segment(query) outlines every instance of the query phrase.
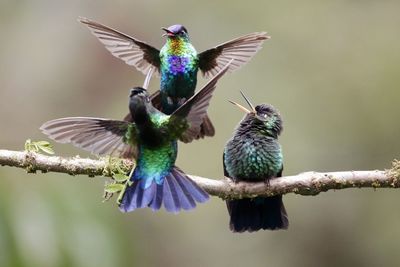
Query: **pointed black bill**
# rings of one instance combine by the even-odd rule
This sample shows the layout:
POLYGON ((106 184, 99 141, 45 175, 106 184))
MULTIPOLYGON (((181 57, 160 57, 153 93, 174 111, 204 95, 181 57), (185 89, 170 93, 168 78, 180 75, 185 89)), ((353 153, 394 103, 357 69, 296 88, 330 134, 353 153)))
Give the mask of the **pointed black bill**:
POLYGON ((168 36, 174 36, 174 33, 172 32, 168 29, 164 27, 163 27, 160 29, 166 32, 162 35, 163 37, 168 36))
POLYGON ((242 96, 250 107, 251 108, 251 112, 252 110, 255 114, 256 111, 253 105, 250 101, 242 91, 240 91, 240 92, 242 96))

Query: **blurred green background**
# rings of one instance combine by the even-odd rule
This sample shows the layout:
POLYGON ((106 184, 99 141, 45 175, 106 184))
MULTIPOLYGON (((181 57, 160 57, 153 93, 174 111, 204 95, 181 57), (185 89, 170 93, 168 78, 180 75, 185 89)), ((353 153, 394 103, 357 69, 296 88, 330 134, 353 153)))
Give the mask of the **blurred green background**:
MULTIPOLYGON (((188 28, 193 43, 199 52, 244 33, 266 30, 272 37, 252 61, 241 70, 225 76, 220 82, 209 111, 217 130, 216 137, 181 146, 177 164, 188 173, 217 178, 222 176, 221 157, 224 145, 243 113, 228 103, 227 99, 243 102, 238 91, 243 89, 254 103, 269 102, 279 109, 284 119, 284 131, 281 137, 285 158, 285 175, 311 170, 324 171, 389 168, 392 159, 398 158, 400 150, 399 98, 400 1, 326 1, 304 0, 222 2, 218 1, 23 1, 0 0, 0 124, 0 148, 21 150, 26 139, 45 140, 38 128, 44 121, 65 116, 95 116, 120 119, 126 114, 129 88, 143 83, 144 75, 110 55, 90 32, 76 21, 78 16, 86 16, 123 31, 160 48, 163 43, 160 27, 180 23, 188 28)), ((62 174, 44 174, 28 175, 21 169, 2 167, 0 171, 0 266, 83 266, 295 266, 399 266, 400 214, 400 190, 355 189, 324 193, 313 198, 288 194, 284 199, 290 221, 290 230, 247 234, 232 234, 228 228, 228 218, 224 203, 216 198, 192 211, 173 216, 163 211, 156 213, 146 209, 127 214, 120 213, 114 201, 102 203, 103 178, 74 177, 62 174)), ((68 145, 55 144, 56 154, 68 156, 89 155, 68 145)), ((158 88, 158 79, 153 79, 151 86, 154 91, 158 88)), ((200 77, 199 86, 206 82, 200 77)))

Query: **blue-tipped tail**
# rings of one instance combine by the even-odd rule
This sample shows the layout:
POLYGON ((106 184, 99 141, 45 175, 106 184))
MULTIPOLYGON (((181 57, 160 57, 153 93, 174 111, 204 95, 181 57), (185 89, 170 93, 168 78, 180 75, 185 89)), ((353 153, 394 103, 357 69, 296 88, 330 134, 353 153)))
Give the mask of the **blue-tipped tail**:
POLYGON ((196 207, 196 202, 202 203, 208 200, 209 198, 208 194, 196 184, 185 174, 179 168, 174 167, 170 173, 163 178, 163 183, 160 185, 154 181, 146 188, 143 183, 145 183, 145 179, 135 180, 132 186, 128 187, 125 192, 120 205, 120 211, 127 212, 133 211, 139 208, 144 208, 148 207, 155 211, 159 210, 163 203, 165 208, 168 212, 177 213, 182 209, 185 210, 190 210, 196 207))
POLYGON ((287 229, 289 224, 286 211, 282 201, 282 195, 277 195, 279 196, 267 197, 268 198, 259 197, 251 199, 250 198, 227 201, 227 205, 230 216, 230 229, 234 232, 244 232, 246 231, 251 232, 261 230, 261 229, 268 230, 287 229))

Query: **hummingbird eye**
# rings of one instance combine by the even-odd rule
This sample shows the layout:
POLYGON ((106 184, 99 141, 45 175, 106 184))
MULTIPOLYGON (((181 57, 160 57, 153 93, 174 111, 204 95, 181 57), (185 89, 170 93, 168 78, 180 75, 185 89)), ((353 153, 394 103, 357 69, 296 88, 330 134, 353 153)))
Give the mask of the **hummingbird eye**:
POLYGON ((269 117, 267 113, 257 113, 256 116, 258 119, 265 122, 266 121, 268 121, 269 117))

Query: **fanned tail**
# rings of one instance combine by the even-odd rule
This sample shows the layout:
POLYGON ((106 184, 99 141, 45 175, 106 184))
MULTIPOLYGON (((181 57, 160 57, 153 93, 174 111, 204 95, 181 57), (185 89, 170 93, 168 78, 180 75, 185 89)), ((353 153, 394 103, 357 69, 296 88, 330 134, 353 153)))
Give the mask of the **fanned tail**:
POLYGON ((159 210, 163 203, 165 208, 168 212, 177 213, 182 209, 185 210, 190 210, 196 207, 196 202, 202 203, 208 200, 209 198, 208 194, 195 183, 185 174, 179 168, 174 167, 170 173, 166 175, 161 185, 157 184, 154 180, 149 187, 144 187, 145 179, 135 180, 133 184, 126 189, 120 205, 120 211, 127 212, 133 211, 139 208, 144 208, 148 207, 155 211, 159 210))
POLYGON ((234 232, 243 232, 247 231, 250 232, 257 231, 261 229, 270 230, 287 229, 289 224, 286 211, 282 201, 282 195, 277 195, 279 196, 267 197, 268 198, 259 197, 251 199, 250 198, 227 201, 227 205, 230 216, 230 229, 234 232))

